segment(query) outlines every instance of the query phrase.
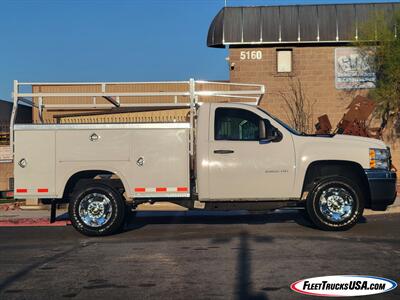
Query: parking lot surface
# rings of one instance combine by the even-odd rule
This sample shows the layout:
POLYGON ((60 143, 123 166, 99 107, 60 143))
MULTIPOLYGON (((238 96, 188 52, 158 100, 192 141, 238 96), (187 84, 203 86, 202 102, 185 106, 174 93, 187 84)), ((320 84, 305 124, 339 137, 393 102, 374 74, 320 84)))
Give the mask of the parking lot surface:
MULTIPOLYGON (((211 214, 143 212, 131 220, 124 232, 113 236, 98 238, 90 238, 80 235, 71 227, 0 227, 0 299, 201 299, 312 299, 312 297, 298 294, 290 290, 290 284, 300 279, 327 275, 350 274, 371 275, 385 277, 399 282, 400 250, 400 214, 368 216, 348 232, 325 232, 314 229, 299 212, 286 212, 271 214, 211 214)), ((382 295, 369 296, 368 299, 399 299, 400 288, 382 295)))

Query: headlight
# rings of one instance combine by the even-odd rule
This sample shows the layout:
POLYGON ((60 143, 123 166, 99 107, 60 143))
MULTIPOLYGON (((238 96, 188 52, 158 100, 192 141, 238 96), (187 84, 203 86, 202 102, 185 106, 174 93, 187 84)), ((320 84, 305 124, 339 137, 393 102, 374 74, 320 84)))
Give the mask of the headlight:
POLYGON ((387 149, 383 149, 371 148, 369 149, 370 167, 372 169, 389 169, 390 165, 390 151, 387 149))

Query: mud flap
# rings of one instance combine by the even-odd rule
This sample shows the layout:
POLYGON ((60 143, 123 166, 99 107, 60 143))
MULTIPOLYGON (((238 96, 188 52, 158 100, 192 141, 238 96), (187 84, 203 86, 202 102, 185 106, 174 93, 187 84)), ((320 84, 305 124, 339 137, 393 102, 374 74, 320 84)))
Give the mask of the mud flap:
POLYGON ((50 219, 50 223, 55 223, 56 219, 56 215, 57 203, 56 199, 51 199, 51 204, 50 219))

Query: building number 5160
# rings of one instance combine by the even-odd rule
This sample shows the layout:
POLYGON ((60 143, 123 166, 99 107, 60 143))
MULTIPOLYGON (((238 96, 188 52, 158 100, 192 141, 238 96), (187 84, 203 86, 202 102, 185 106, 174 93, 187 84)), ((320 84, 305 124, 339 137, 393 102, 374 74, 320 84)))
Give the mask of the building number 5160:
POLYGON ((240 54, 240 60, 261 60, 262 58, 262 51, 241 51, 240 54))

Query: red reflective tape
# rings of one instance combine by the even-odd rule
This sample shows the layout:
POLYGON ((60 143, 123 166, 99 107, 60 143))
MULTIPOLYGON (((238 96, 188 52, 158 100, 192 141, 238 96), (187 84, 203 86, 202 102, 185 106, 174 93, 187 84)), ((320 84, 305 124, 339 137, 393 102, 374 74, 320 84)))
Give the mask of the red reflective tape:
POLYGON ((20 193, 27 193, 27 189, 24 189, 20 188, 15 190, 17 191, 15 192, 20 193))
POLYGON ((46 188, 38 188, 37 191, 39 193, 48 193, 48 189, 46 188))
POLYGON ((187 192, 188 190, 188 188, 186 187, 177 187, 177 191, 180 192, 187 192))
POLYGON ((167 190, 167 188, 165 187, 157 187, 156 190, 156 192, 166 192, 167 190))
POLYGON ((146 190, 146 189, 142 187, 137 187, 139 188, 135 188, 135 192, 145 192, 146 190))

